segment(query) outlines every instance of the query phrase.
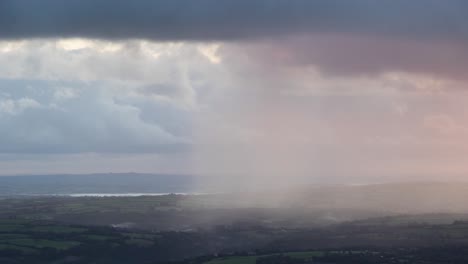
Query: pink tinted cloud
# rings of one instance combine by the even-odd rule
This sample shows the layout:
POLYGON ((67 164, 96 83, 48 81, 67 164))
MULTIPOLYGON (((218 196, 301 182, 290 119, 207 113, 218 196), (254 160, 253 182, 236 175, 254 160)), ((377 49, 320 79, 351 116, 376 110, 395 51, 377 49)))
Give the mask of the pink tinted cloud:
POLYGON ((391 38, 377 35, 335 34, 322 34, 318 35, 309 35, 284 38, 278 41, 264 41, 246 45, 246 50, 250 56, 268 65, 282 65, 279 67, 288 67, 297 68, 311 66, 316 66, 324 75, 351 76, 355 75, 362 76, 371 76, 389 72, 401 72, 432 75, 439 78, 463 80, 467 79, 468 61, 468 47, 464 41, 446 40, 399 38, 391 38))

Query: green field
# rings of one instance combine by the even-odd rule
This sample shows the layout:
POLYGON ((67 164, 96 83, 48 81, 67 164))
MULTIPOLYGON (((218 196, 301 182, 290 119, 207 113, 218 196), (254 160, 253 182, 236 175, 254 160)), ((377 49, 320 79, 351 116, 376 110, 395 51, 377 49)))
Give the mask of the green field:
POLYGON ((115 238, 115 237, 100 235, 84 235, 79 237, 82 238, 86 240, 103 241, 107 241, 115 238))
POLYGON ((206 264, 254 264, 256 263, 256 259, 260 256, 234 256, 236 257, 231 257, 215 259, 205 263, 206 264))
MULTIPOLYGON (((274 256, 272 255, 258 255, 256 256, 237 256, 222 258, 215 259, 205 263, 206 264, 255 264, 257 259, 261 257, 274 256)), ((313 257, 322 256, 325 254, 321 251, 307 251, 303 252, 291 252, 283 253, 282 255, 288 256, 293 258, 302 259, 309 259, 313 257)))
POLYGON ((4 240, 19 239, 23 238, 27 238, 30 236, 23 234, 12 234, 7 233, 3 234, 0 234, 0 241, 4 240))
POLYGON ((7 224, 0 224, 0 233, 7 232, 13 232, 20 231, 25 227, 21 225, 7 224))
POLYGON ((20 219, 4 219, 0 221, 0 250, 15 250, 23 252, 25 254, 33 254, 44 248, 50 248, 58 250, 66 250, 81 244, 80 242, 60 237, 53 237, 57 235, 70 236, 87 231, 89 229, 58 225, 52 225, 49 223, 20 219))
POLYGON ((13 245, 5 244, 0 244, 0 250, 14 250, 22 252, 24 254, 35 254, 39 253, 39 251, 35 249, 29 247, 25 247, 13 245))
POLYGON ((81 233, 87 231, 87 229, 86 228, 82 228, 63 226, 50 226, 44 225, 46 226, 36 226, 30 227, 29 226, 28 231, 35 232, 54 233, 81 233))
POLYGON ((29 239, 12 239, 7 242, 13 245, 28 247, 40 249, 45 248, 53 248, 59 250, 65 250, 79 245, 80 243, 76 241, 59 241, 40 239, 31 239, 27 238, 29 239))

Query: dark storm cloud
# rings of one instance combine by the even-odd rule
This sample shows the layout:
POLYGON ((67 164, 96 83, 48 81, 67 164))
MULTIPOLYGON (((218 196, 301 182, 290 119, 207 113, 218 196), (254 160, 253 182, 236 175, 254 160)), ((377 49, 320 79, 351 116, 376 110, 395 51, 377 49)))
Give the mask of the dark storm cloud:
POLYGON ((363 0, 345 1, 333 0, 145 0, 3 0, 0 3, 0 38, 6 39, 17 38, 52 37, 86 37, 116 39, 141 38, 160 40, 222 40, 267 37, 298 33, 354 33, 437 38, 459 38, 464 39, 468 37, 468 2, 461 0, 395 0, 391 1, 363 0))

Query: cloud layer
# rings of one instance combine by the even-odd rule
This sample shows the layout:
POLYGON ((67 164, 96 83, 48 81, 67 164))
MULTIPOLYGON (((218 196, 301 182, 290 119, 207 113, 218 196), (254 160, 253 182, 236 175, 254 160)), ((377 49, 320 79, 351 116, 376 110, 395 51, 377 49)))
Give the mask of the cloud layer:
POLYGON ((204 0, 195 1, 189 0, 136 0, 132 1, 120 0, 52 0, 34 1, 30 0, 2 0, 0 4, 0 38, 86 37, 93 38, 119 39, 140 38, 158 40, 224 40, 272 37, 280 35, 319 33, 342 33, 388 35, 395 37, 438 38, 458 39, 464 41, 468 38, 468 20, 466 13, 468 2, 461 0, 417 0, 413 1, 399 0, 387 1, 357 0, 353 1, 325 0, 312 1, 306 0, 204 0))
POLYGON ((0 69, 0 167, 5 171, 29 172, 158 171, 210 174, 237 174, 245 177, 219 178, 230 186, 254 186, 269 182, 279 185, 315 180, 326 182, 341 182, 394 179, 398 175, 455 175, 465 173, 468 142, 466 72, 468 65, 466 1, 406 1, 270 0, 169 0, 124 0, 5 0, 0 2, 0 69))

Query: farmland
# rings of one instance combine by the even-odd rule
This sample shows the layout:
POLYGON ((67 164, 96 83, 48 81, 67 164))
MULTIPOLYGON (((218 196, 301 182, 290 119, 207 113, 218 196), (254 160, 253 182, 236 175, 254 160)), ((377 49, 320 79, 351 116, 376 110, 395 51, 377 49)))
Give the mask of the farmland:
POLYGON ((159 196, 125 197, 66 197, 60 196, 4 197, 0 204, 0 263, 21 264, 72 263, 122 264, 126 263, 147 264, 177 263, 182 264, 227 264, 306 263, 311 261, 327 263, 383 263, 445 263, 441 262, 430 262, 431 259, 451 259, 453 263, 467 263, 465 258, 454 259, 452 252, 462 256, 468 255, 462 252, 468 244, 468 217, 464 214, 422 214, 381 216, 377 213, 355 210, 319 210, 295 208, 264 208, 223 206, 216 204, 225 197, 212 195, 189 196, 183 195, 165 195, 159 196))

